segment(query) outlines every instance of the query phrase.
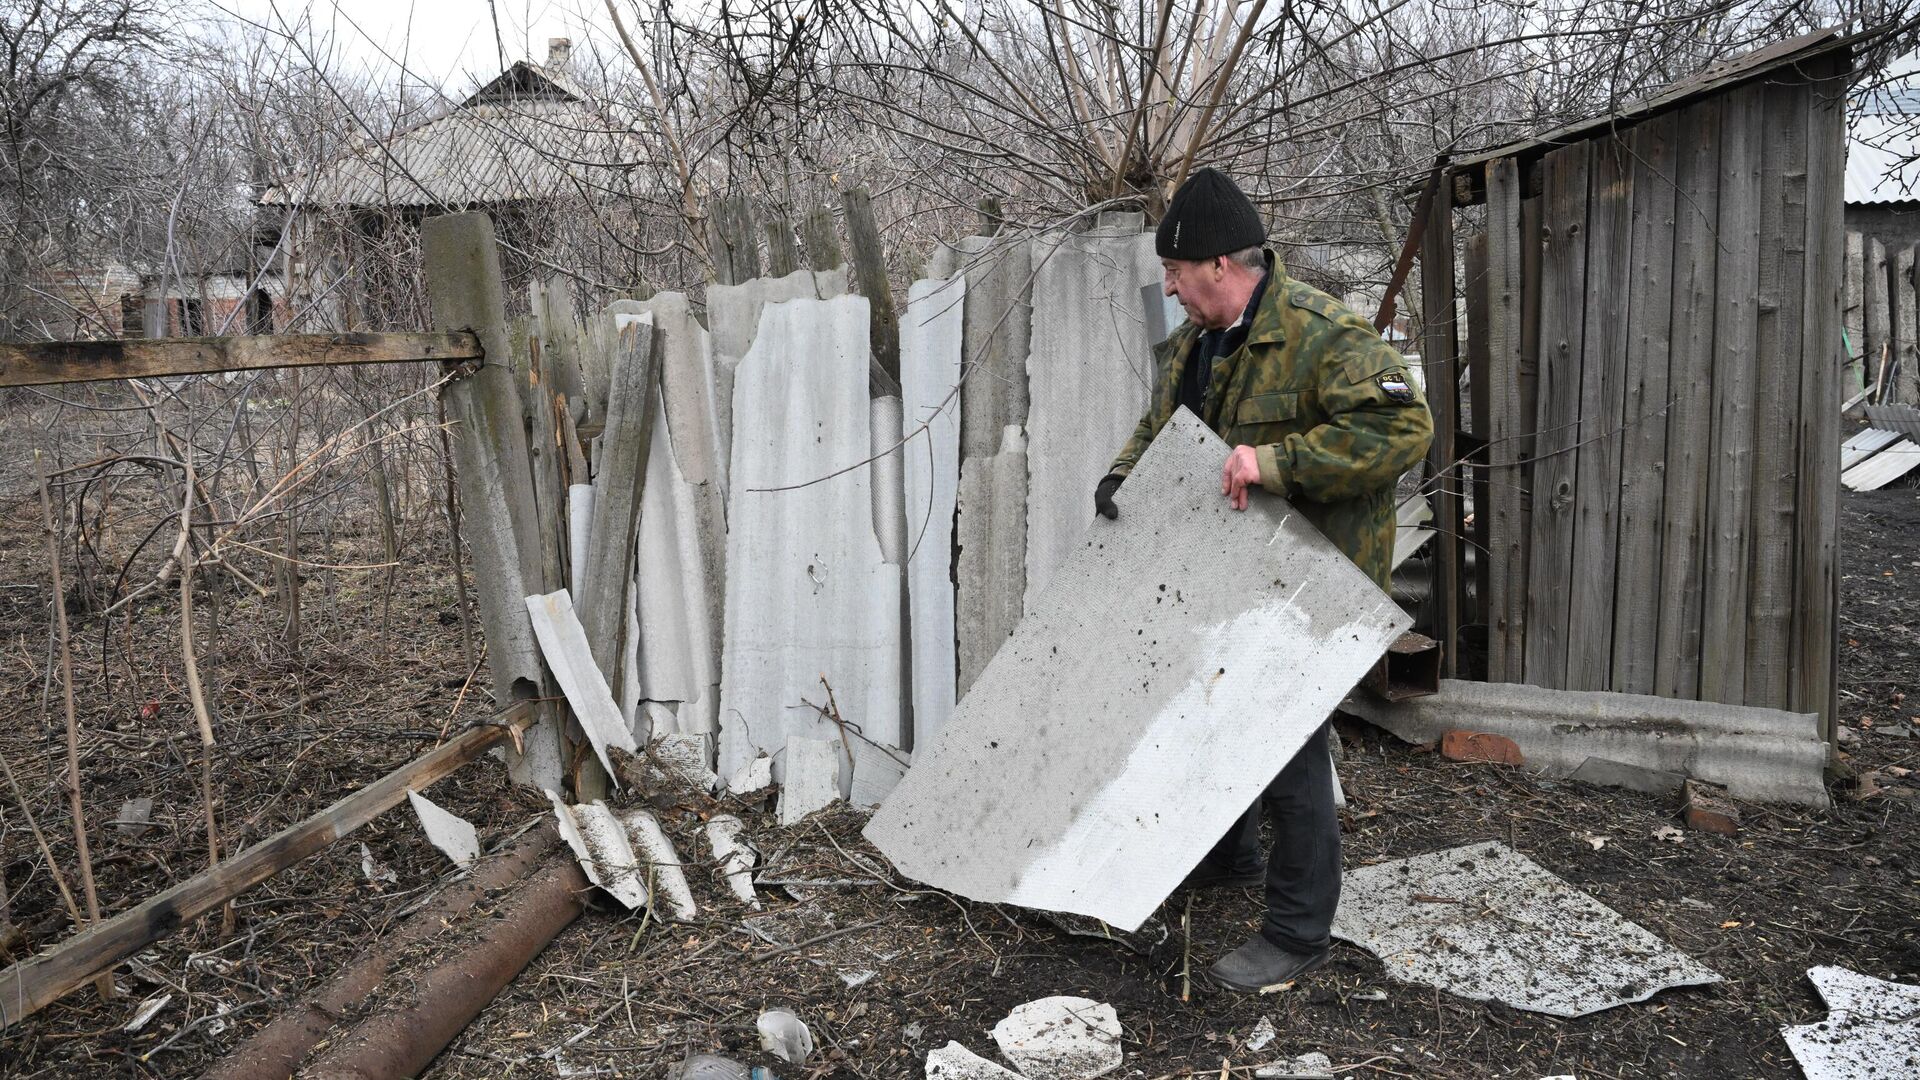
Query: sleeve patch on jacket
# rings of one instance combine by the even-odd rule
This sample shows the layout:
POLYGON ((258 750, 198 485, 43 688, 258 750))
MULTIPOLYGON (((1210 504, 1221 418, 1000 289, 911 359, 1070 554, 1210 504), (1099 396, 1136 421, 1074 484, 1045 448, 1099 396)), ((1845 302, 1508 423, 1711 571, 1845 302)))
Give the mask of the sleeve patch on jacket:
POLYGON ((1409 404, 1415 400, 1414 390, 1399 371, 1389 371, 1379 376, 1377 382, 1388 400, 1397 404, 1409 404))

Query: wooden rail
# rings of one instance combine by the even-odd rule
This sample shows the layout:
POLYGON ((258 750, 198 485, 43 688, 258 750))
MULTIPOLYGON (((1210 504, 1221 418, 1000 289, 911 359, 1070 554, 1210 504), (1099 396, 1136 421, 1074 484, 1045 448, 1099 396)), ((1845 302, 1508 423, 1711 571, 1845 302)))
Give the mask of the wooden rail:
POLYGON ((194 919, 209 912, 253 886, 316 853, 404 800, 409 790, 423 790, 533 722, 537 710, 522 701, 488 723, 471 727, 413 762, 348 795, 316 815, 290 827, 210 869, 73 936, 50 949, 0 971, 0 1027, 9 1027, 194 919))
POLYGON ((475 335, 467 331, 419 333, 353 333, 196 338, 0 343, 0 387, 193 374, 273 368, 428 361, 482 360, 484 353, 475 335))

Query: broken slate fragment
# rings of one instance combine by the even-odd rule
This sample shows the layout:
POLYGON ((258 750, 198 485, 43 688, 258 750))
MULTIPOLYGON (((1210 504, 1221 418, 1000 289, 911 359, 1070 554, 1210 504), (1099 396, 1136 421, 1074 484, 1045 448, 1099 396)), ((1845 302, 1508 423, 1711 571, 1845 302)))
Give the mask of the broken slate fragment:
POLYGON ((778 817, 781 826, 788 826, 829 805, 839 796, 839 772, 842 744, 838 739, 827 740, 795 735, 788 738, 785 759, 785 779, 780 793, 778 817))
POLYGON ((126 800, 120 809, 113 823, 124 834, 130 837, 137 837, 146 831, 150 825, 152 809, 154 804, 152 798, 140 797, 126 800))
POLYGON ((636 871, 646 875, 653 895, 663 900, 668 914, 678 921, 690 921, 697 912, 690 888, 676 850, 653 814, 645 809, 634 809, 624 814, 621 819, 633 849, 642 864, 636 871))
POLYGON ((1033 1080, 1089 1080, 1119 1068, 1123 1062, 1122 1029, 1112 1005, 1074 996, 1054 996, 1019 1005, 994 1027, 991 1034, 1003 1055, 1033 1080))
POLYGON ((1809 1080, 1892 1080, 1920 1075, 1920 988, 1865 976, 1844 968, 1825 966, 1811 969, 1806 974, 1830 1009, 1828 1017, 1816 1024, 1782 1028, 1783 1037, 1809 1080))
POLYGON ((569 806, 555 793, 549 790, 547 794, 553 807, 559 831, 573 851, 589 881, 601 887, 630 910, 638 910, 649 903, 650 896, 646 879, 641 872, 627 830, 603 802, 569 806))
POLYGON ((592 653, 586 633, 575 611, 570 593, 564 589, 552 593, 526 596, 525 603, 542 654, 608 775, 616 774, 607 748, 617 747, 635 754, 639 748, 592 653))
POLYGON ((1256 1053, 1264 1049, 1273 1042, 1277 1036, 1277 1032, 1270 1018, 1263 1016, 1248 1036, 1244 1045, 1247 1052, 1256 1053))
POLYGON ((737 796, 762 791, 772 783, 771 759, 763 754, 753 758, 736 769, 728 782, 728 791, 737 796))
POLYGON ((457 865, 463 867, 469 866, 481 854, 477 831, 471 823, 439 806, 416 792, 408 790, 408 798, 430 843, 457 865))
POLYGON ((926 1061, 925 1080, 1026 1080, 1026 1078, 974 1053, 956 1041, 950 1041, 947 1045, 929 1052, 926 1061))
POLYGON ((1572 774, 1572 779, 1600 786, 1614 787, 1649 794, 1667 794, 1679 791, 1686 780, 1682 774, 1618 761, 1598 756, 1589 756, 1572 774))
POLYGON ((1576 1017, 1647 998, 1664 988, 1718 982, 1718 975, 1521 854, 1490 841, 1360 868, 1346 873, 1333 934, 1380 957, 1390 975, 1402 981, 1440 988, 1471 1000, 1496 1000, 1518 1008, 1563 1017, 1576 1017))
POLYGON ((760 909, 751 874, 754 859, 752 850, 741 838, 743 824, 740 819, 731 815, 716 815, 706 823, 705 831, 716 866, 736 898, 756 910, 760 909))
POLYGON ((758 1018, 757 1025, 763 1049, 792 1064, 802 1065, 814 1051, 814 1040, 807 1026, 793 1011, 782 1009, 764 1011, 758 1018))
POLYGON ((1294 1058, 1255 1068, 1253 1075, 1261 1080, 1334 1080, 1330 1058, 1322 1052, 1310 1052, 1294 1058))

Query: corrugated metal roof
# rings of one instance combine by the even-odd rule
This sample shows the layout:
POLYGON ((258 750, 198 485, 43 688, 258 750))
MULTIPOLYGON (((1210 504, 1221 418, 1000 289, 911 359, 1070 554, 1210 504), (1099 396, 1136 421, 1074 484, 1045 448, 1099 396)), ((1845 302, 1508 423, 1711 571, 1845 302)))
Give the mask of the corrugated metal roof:
POLYGON ((1893 115, 1859 115, 1850 119, 1843 201, 1850 205, 1866 205, 1913 201, 1920 198, 1920 164, 1913 159, 1920 153, 1920 117, 1893 115))
POLYGON ((313 206, 409 206, 454 207, 552 197, 588 188, 609 188, 645 156, 645 144, 635 131, 587 101, 570 82, 523 61, 449 112, 380 141, 372 140, 262 194, 262 203, 313 206))

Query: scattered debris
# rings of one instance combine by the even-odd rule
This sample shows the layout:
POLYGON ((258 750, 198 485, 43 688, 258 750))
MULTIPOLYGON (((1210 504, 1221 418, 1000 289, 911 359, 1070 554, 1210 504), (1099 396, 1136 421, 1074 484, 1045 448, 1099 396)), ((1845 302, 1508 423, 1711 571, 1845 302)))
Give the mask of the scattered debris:
POLYGON ((974 1053, 956 1041, 950 1041, 947 1045, 929 1052, 926 1061, 925 1080, 1026 1080, 1026 1078, 974 1053))
POLYGON ((148 998, 141 1004, 132 1017, 122 1028, 123 1032, 134 1033, 140 1030, 173 1000, 172 993, 159 993, 148 998))
POLYGON ((1277 1036, 1277 1032, 1270 1018, 1263 1016, 1248 1036, 1244 1044, 1244 1049, 1250 1053, 1256 1053, 1264 1049, 1273 1042, 1277 1036))
POLYGON ((806 1024, 792 1011, 783 1009, 771 1009, 760 1014, 757 1023, 763 1049, 792 1064, 804 1064, 814 1051, 814 1040, 806 1024))
POLYGON ((711 759, 710 736, 706 734, 675 733, 661 736, 653 740, 647 747, 647 757, 650 764, 656 762, 662 767, 666 778, 686 785, 701 793, 712 793, 719 781, 718 775, 708 766, 711 759))
POLYGON ((1731 836, 1738 834, 1740 817, 1739 811, 1723 792, 1703 783, 1689 780, 1685 785, 1683 813, 1687 826, 1692 829, 1731 836))
POLYGON ((526 596, 525 602, 540 650, 580 725, 609 776, 617 774, 608 752, 612 746, 637 754, 640 750, 590 649, 587 635, 574 609, 572 598, 566 589, 547 594, 526 596))
POLYGON ((446 810, 415 791, 408 790, 408 798, 430 843, 458 866, 467 867, 481 855, 477 829, 466 820, 446 810))
POLYGON ((396 872, 376 860, 367 844, 361 841, 360 846, 362 873, 366 880, 376 885, 397 883, 398 878, 396 872))
POLYGON ((740 838, 744 827, 740 819, 731 815, 716 815, 705 824, 705 831, 717 868, 735 897, 757 911, 761 906, 754 888, 751 870, 754 862, 753 850, 740 838))
POLYGON ((1601 836, 1589 834, 1580 834, 1580 838, 1596 851, 1604 849, 1606 845, 1612 838, 1608 836, 1601 836))
POLYGON ((1451 730, 1442 734, 1439 749, 1442 756, 1452 761, 1470 763, 1487 763, 1517 766, 1525 764, 1525 757, 1513 740, 1497 734, 1451 730))
POLYGON ((772 782, 772 761, 767 755, 760 754, 743 764, 733 773, 728 782, 728 791, 737 796, 749 794, 766 789, 772 782))
POLYGON ((663 900, 667 914, 680 921, 689 921, 696 915, 697 909, 679 856, 654 815, 645 809, 634 809, 625 813, 621 819, 635 852, 643 863, 652 894, 663 900))
POLYGON ((573 851, 588 880, 603 889, 630 910, 639 910, 650 903, 649 885, 640 868, 625 827, 603 802, 568 806, 555 792, 548 791, 559 831, 573 851))
POLYGON ((713 1054, 696 1054, 688 1057, 668 1071, 666 1080, 753 1080, 754 1071, 734 1060, 713 1054))
POLYGON ((1920 1075, 1920 987, 1880 980, 1841 967, 1823 966, 1810 969, 1806 974, 1830 1010, 1828 1017, 1818 1023, 1781 1029, 1787 1044, 1809 1080, 1892 1080, 1920 1075))
POLYGON ((1262 1080, 1334 1080, 1331 1059, 1322 1052, 1310 1052, 1294 1058, 1255 1068, 1253 1075, 1262 1080))
POLYGON ((1756 801, 1778 801, 1823 808, 1831 805, 1824 778, 1828 749, 1820 734, 1818 714, 1609 692, 1555 690, 1527 685, 1442 680, 1438 695, 1389 704, 1356 693, 1342 707, 1412 744, 1433 742, 1456 728, 1501 735, 1514 741, 1529 769, 1553 776, 1570 776, 1594 758, 1687 776, 1726 786, 1735 797, 1756 801))
POLYGON ((1682 829, 1669 825, 1664 825, 1653 829, 1652 836, 1657 840, 1675 843, 1683 843, 1686 837, 1682 829))
POLYGON ((1122 1029, 1112 1005, 1074 996, 1054 996, 1019 1005, 990 1032, 1003 1055, 1033 1080, 1088 1080, 1119 1068, 1123 1062, 1122 1029))
POLYGON ((1645 767, 1595 756, 1586 759, 1572 774, 1572 779, 1600 786, 1615 787, 1650 794, 1664 794, 1680 792, 1686 778, 1681 773, 1645 767))
POLYGON ((1390 975, 1404 981, 1434 986, 1473 1000, 1497 1000, 1515 1007, 1562 1017, 1576 1017, 1647 998, 1662 988, 1718 982, 1721 976, 1656 939, 1653 935, 1504 844, 1488 842, 1370 866, 1347 872, 1333 934, 1381 957, 1390 975))
POLYGON ((1260 492, 1241 513, 1213 492, 1228 448, 1187 411, 1169 421, 1118 493, 1119 519, 1096 519, 1032 601, 1013 635, 974 682, 944 732, 873 817, 864 833, 906 876, 974 899, 1093 916, 1129 932, 1142 924, 1406 626, 1407 616, 1286 502, 1260 492), (1059 782, 1062 775, 1099 777, 1098 788, 1059 782), (1197 786, 1210 792, 1207 800, 1190 799, 1197 786))
POLYGON ((778 819, 782 827, 794 824, 814 812, 827 806, 840 796, 839 775, 843 745, 840 740, 819 739, 793 734, 787 740, 784 767, 784 782, 780 792, 778 819))
POLYGON ((146 797, 127 799, 120 808, 112 824, 118 827, 123 834, 133 838, 141 835, 150 827, 153 799, 146 797))

